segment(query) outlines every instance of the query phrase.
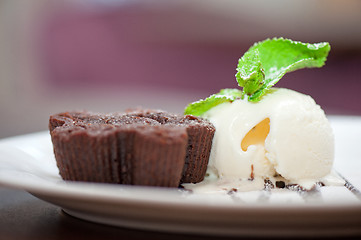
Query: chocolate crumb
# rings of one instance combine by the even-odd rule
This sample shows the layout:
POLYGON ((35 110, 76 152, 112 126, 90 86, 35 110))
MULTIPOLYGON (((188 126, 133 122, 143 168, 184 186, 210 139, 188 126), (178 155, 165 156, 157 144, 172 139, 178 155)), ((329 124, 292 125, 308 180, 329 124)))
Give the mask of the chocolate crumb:
POLYGON ((239 190, 235 188, 233 188, 226 193, 229 195, 230 195, 235 193, 239 190))
POLYGON ((343 177, 341 176, 345 181, 345 182, 344 186, 351 192, 359 199, 361 200, 361 191, 360 191, 353 186, 350 182, 343 177))
POLYGON ((285 182, 283 181, 276 181, 276 187, 279 188, 285 188, 286 186, 285 182))
POLYGON ((265 179, 264 182, 264 190, 268 191, 274 188, 274 185, 271 180, 267 179, 265 179))
POLYGON ((315 184, 321 187, 324 187, 326 185, 322 182, 318 182, 315 184))
POLYGON ((285 186, 286 188, 292 191, 305 191, 305 189, 301 186, 297 184, 289 184, 285 186))

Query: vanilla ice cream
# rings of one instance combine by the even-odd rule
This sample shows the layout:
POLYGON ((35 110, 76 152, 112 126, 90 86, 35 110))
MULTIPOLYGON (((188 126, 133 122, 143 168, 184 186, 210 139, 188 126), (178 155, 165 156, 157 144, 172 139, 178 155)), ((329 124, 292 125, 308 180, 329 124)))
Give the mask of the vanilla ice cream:
POLYGON ((291 90, 274 88, 264 95, 261 101, 255 103, 240 99, 235 101, 221 104, 206 112, 203 116, 211 121, 216 129, 208 170, 208 174, 216 176, 220 179, 243 179, 266 178, 280 175, 288 181, 308 187, 320 180, 331 172, 334 156, 334 139, 331 127, 323 111, 311 97, 291 90))

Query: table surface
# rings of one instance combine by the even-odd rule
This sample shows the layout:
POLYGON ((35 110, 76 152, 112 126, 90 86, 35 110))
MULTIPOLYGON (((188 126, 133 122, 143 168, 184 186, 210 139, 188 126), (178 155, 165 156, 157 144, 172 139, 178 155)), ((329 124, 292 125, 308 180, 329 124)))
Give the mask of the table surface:
MULTIPOLYGON (((22 240, 35 239, 39 240, 48 239, 85 239, 89 240, 96 239, 183 239, 205 239, 209 240, 216 239, 227 239, 224 237, 176 234, 157 232, 145 231, 108 226, 89 222, 72 217, 63 212, 60 208, 38 199, 25 191, 7 189, 0 186, 0 239, 5 240, 22 240)), ((357 235, 342 239, 360 239, 357 235)), ((250 239, 246 236, 239 239, 250 239)), ((334 239, 341 239, 337 236, 334 239)))

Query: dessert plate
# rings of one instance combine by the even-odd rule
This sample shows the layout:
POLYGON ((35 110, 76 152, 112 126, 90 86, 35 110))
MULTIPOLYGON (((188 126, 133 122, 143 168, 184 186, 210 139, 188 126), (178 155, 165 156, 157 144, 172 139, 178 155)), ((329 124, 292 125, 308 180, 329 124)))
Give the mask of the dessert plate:
POLYGON ((335 168, 347 181, 346 186, 319 187, 310 192, 278 189, 271 190, 215 194, 198 194, 180 189, 130 186, 108 184, 65 182, 59 176, 52 150, 49 132, 41 132, 0 140, 0 185, 27 191, 37 197, 60 207, 69 214, 82 219, 105 224, 139 229, 214 235, 281 236, 330 236, 341 235, 345 236, 361 234, 361 193, 356 189, 361 189, 361 149, 359 145, 361 141, 361 117, 341 116, 331 116, 329 119, 334 130, 336 141, 336 151, 335 168))

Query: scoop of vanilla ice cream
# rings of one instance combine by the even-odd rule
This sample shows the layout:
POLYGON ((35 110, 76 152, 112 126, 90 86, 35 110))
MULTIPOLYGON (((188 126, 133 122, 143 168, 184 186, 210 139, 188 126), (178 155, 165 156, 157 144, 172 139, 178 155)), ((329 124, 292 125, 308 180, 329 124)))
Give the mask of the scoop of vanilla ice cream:
POLYGON ((258 102, 254 103, 244 100, 237 100, 231 103, 224 103, 217 106, 205 113, 204 117, 210 120, 216 128, 208 169, 210 174, 215 174, 221 178, 232 178, 237 179, 260 177, 272 177, 277 174, 294 183, 303 184, 315 182, 331 172, 334 156, 334 139, 331 127, 323 111, 311 97, 291 90, 274 88, 258 102))

